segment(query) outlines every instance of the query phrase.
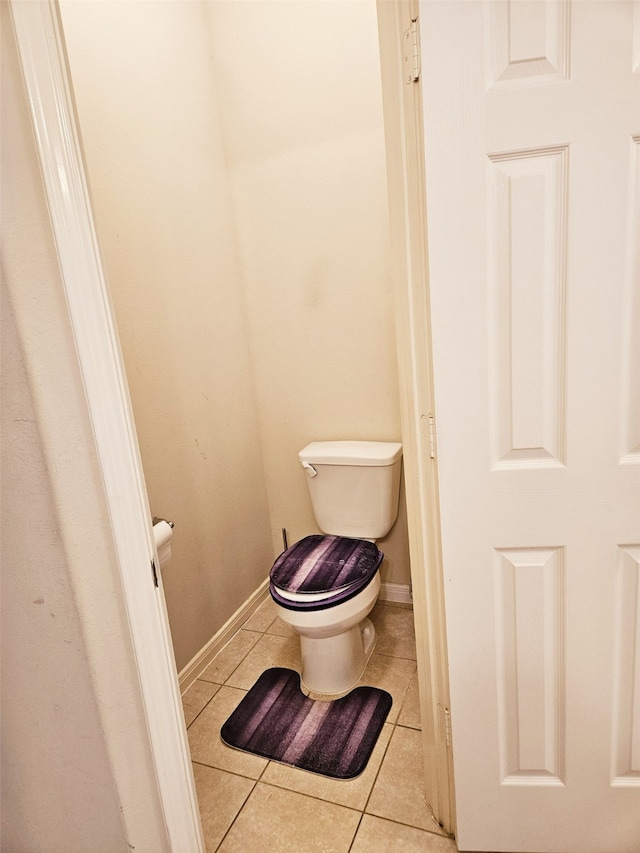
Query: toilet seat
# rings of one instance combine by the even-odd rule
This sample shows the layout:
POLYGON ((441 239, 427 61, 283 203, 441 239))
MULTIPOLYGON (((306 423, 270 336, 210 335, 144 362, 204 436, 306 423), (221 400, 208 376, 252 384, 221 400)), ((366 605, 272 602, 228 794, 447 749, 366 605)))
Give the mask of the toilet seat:
POLYGON ((383 558, 382 552, 370 541, 332 535, 311 535, 297 542, 277 558, 270 572, 270 593, 275 602, 281 606, 291 610, 311 611, 333 607, 357 595, 373 580, 383 558))

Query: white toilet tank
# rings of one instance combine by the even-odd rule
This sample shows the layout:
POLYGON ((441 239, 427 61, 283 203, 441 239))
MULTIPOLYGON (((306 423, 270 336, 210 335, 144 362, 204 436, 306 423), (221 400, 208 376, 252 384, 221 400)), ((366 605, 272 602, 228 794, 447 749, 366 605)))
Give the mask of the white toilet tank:
POLYGON ((399 500, 402 444, 394 442, 356 441, 322 441, 309 444, 297 454, 307 476, 307 482, 317 524, 323 533, 363 539, 380 540, 390 531, 397 518, 399 500))

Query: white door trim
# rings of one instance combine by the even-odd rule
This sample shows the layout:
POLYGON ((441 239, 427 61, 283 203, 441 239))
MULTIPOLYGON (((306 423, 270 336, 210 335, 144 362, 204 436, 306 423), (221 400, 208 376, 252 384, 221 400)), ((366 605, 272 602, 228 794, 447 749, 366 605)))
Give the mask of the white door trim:
POLYGON ((112 525, 115 548, 137 666, 159 792, 171 849, 183 853, 203 853, 204 845, 161 579, 155 588, 150 560, 157 560, 145 484, 118 338, 102 267, 89 198, 56 0, 29 2, 11 1, 12 16, 68 307, 112 525))
POLYGON ((449 696, 443 581, 440 547, 437 464, 430 437, 430 415, 434 416, 427 252, 426 208, 421 83, 404 81, 403 36, 417 15, 417 0, 377 0, 382 78, 391 232, 392 268, 395 289, 396 329, 401 405, 403 449, 421 713, 424 750, 427 800, 436 818, 447 832, 455 832, 455 805, 453 785, 452 753, 448 722, 449 696))

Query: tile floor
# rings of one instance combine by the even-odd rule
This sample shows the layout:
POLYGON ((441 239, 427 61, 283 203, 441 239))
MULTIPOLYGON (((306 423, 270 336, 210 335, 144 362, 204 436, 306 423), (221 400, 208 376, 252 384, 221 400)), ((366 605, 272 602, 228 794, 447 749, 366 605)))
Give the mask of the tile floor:
POLYGON ((353 780, 339 782, 232 749, 221 743, 219 732, 222 724, 265 668, 283 666, 299 671, 299 644, 295 635, 277 616, 269 598, 243 626, 184 695, 183 702, 207 852, 284 851, 288 853, 384 853, 390 851, 433 853, 457 853, 455 842, 446 837, 425 803, 412 610, 405 606, 379 602, 371 615, 378 635, 377 646, 360 683, 386 689, 393 696, 393 706, 364 774, 353 780))

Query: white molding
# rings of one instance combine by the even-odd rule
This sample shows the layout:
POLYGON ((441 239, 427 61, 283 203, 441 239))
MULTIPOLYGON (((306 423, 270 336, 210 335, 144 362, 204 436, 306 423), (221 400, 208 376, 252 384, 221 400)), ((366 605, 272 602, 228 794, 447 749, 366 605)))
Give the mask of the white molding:
POLYGON ((220 629, 186 665, 180 672, 178 678, 181 691, 183 695, 193 683, 203 672, 221 650, 232 638, 243 625, 268 597, 269 593, 269 577, 261 585, 241 606, 220 629))
POLYGON ((411 589, 410 585, 406 584, 398 584, 383 582, 380 589, 378 600, 412 605, 413 601, 411 589))
MULTIPOLYGON (((258 588, 241 606, 220 629, 185 666, 180 672, 178 677, 181 693, 184 694, 209 665, 215 657, 232 638, 242 626, 257 610, 269 596, 269 579, 267 578, 258 588)), ((405 584, 382 583, 378 600, 412 605, 411 587, 405 584)))
MULTIPOLYGON (((156 557, 148 503, 122 359, 95 232, 67 68, 62 30, 55 1, 27 2, 12 0, 11 11, 73 332, 108 505, 126 610, 128 617, 160 797, 171 849, 183 853, 203 853, 204 846, 162 585, 156 588, 152 582, 151 559, 156 557)), ((127 822, 126 802, 122 812, 127 822)))

